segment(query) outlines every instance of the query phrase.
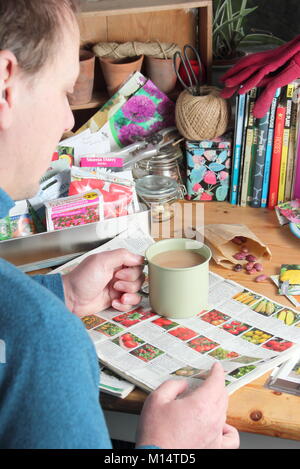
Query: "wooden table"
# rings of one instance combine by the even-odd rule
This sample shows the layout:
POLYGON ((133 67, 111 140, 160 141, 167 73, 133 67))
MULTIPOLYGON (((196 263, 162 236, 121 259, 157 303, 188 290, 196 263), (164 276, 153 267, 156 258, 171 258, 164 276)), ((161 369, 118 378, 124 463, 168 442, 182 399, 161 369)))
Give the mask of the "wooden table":
MULTIPOLYGON (((300 440, 300 398, 288 394, 275 392, 263 387, 270 372, 235 392, 229 399, 228 418, 228 423, 235 426, 239 431, 256 433, 290 439, 300 440)), ((204 210, 205 224, 218 223, 238 223, 247 225, 257 236, 261 241, 268 245, 272 253, 272 260, 264 263, 264 272, 268 275, 279 273, 279 266, 283 263, 300 263, 300 240, 294 237, 287 226, 279 227, 274 210, 247 208, 233 206, 227 203, 216 203, 212 202, 203 204, 204 210)), ((285 297, 276 295, 276 287, 271 281, 266 283, 255 283, 253 277, 243 272, 239 273, 218 266, 212 261, 210 267, 212 271, 222 276, 235 281, 249 288, 280 302, 288 307, 294 307, 285 297)), ((136 388, 126 399, 119 399, 101 394, 101 403, 104 409, 114 411, 139 414, 147 394, 141 390, 136 388)), ((193 213, 187 223, 193 226, 195 217, 193 213)), ((187 202, 181 202, 184 206, 192 204, 187 202)), ((193 203, 195 208, 200 203, 193 203)))

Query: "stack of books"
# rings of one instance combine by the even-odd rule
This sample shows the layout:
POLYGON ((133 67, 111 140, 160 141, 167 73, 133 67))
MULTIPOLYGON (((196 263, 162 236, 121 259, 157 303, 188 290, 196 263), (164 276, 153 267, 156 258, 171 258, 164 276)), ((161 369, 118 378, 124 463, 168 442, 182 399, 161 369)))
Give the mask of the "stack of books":
POLYGON ((276 205, 300 197, 300 80, 295 80, 294 82, 277 90, 269 110, 263 118, 254 118, 253 113, 254 105, 261 92, 261 88, 254 88, 247 93, 236 97, 236 114, 231 183, 229 198, 231 204, 243 206, 266 207, 273 209, 276 205))

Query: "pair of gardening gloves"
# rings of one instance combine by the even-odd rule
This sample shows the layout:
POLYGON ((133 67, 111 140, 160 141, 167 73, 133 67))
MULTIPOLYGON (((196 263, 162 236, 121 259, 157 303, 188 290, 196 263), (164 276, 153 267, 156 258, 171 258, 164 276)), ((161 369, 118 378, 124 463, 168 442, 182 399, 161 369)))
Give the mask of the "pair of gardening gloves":
POLYGON ((220 95, 226 99, 230 98, 234 93, 243 94, 255 87, 261 87, 262 91, 254 106, 253 113, 255 117, 260 118, 266 114, 271 105, 272 101, 277 89, 290 83, 294 80, 300 77, 300 35, 287 43, 274 49, 249 55, 242 59, 221 77, 221 80, 225 86, 220 95))

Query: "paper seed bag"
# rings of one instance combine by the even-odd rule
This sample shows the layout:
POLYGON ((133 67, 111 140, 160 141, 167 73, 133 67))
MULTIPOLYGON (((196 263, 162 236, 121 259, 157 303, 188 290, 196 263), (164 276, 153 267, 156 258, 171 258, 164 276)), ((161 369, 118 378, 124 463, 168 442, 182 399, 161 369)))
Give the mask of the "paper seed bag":
POLYGON ((242 236, 246 238, 246 242, 242 244, 247 247, 250 255, 251 254, 257 258, 257 262, 271 259, 271 250, 262 242, 256 236, 247 226, 240 224, 211 224, 209 225, 205 225, 204 229, 205 243, 209 246, 212 251, 212 256, 216 263, 227 268, 232 268, 234 264, 245 264, 249 261, 243 260, 237 260, 233 258, 234 254, 240 251, 241 246, 233 243, 232 241, 235 237, 242 236))

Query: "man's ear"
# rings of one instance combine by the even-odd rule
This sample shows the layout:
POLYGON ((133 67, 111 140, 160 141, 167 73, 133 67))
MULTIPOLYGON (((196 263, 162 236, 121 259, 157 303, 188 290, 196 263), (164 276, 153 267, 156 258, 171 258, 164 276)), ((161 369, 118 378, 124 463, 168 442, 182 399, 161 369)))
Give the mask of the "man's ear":
POLYGON ((12 119, 12 112, 13 98, 14 94, 13 91, 14 79, 16 74, 17 64, 17 60, 15 56, 11 51, 5 50, 0 51, 0 131, 5 130, 10 127, 12 119))

